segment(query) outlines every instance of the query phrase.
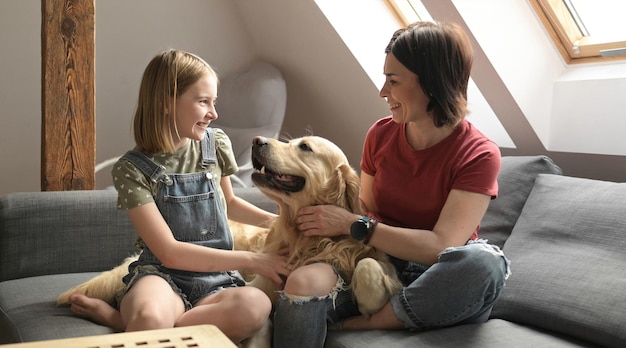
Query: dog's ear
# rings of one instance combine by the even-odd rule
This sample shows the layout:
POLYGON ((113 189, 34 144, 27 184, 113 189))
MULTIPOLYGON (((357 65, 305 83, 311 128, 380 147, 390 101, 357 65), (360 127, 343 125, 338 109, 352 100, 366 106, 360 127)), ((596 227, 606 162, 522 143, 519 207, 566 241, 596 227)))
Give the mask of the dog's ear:
POLYGON ((344 164, 338 168, 338 172, 340 176, 340 180, 342 189, 342 200, 344 203, 343 207, 348 210, 355 213, 361 213, 360 195, 360 180, 355 170, 351 166, 344 164))

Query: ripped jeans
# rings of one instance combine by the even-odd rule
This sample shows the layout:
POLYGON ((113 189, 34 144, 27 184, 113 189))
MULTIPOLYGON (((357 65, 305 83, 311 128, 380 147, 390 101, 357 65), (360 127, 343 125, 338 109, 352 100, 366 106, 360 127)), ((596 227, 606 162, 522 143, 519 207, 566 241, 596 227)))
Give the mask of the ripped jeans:
POLYGON ((348 287, 344 285, 344 281, 339 274, 336 285, 327 296, 317 297, 291 296, 282 292, 275 308, 273 322, 274 333, 272 347, 276 348, 287 347, 296 347, 300 348, 313 347, 324 347, 327 329, 329 324, 337 323, 346 318, 353 316, 360 315, 357 304, 352 300, 352 293, 348 287))
MULTIPOLYGON (((438 262, 430 267, 395 259, 395 263, 399 270, 399 276, 405 287, 390 300, 395 315, 409 331, 419 331, 461 324, 479 323, 487 320, 510 272, 509 262, 499 248, 480 240, 469 242, 466 246, 448 248, 440 254, 438 262)), ((280 348, 320 348, 324 346, 327 331, 329 326, 351 316, 359 315, 357 304, 352 301, 352 292, 343 286, 343 280, 340 278, 330 295, 320 298, 294 299, 282 293, 276 306, 273 320, 274 328, 273 348, 280 348)))

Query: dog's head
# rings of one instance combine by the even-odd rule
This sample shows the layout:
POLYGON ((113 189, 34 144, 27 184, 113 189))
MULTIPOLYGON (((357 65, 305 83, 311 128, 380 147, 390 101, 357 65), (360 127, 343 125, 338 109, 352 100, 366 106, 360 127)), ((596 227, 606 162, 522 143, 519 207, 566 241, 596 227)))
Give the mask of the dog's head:
POLYGON ((252 149, 252 162, 255 169, 251 179, 257 187, 264 193, 279 204, 281 210, 281 214, 285 213, 284 208, 294 213, 301 207, 310 205, 329 204, 340 206, 354 212, 360 211, 359 193, 360 183, 357 173, 350 165, 345 155, 339 147, 327 139, 316 136, 307 136, 293 139, 287 142, 259 137, 254 138, 252 149))

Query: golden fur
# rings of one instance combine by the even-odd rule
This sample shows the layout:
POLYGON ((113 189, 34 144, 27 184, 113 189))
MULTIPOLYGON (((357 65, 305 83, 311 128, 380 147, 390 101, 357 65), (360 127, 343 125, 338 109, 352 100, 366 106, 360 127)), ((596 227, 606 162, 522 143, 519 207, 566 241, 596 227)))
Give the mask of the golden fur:
MULTIPOLYGON (((379 310, 388 300, 390 296, 401 288, 393 267, 387 260, 386 255, 347 236, 331 237, 304 237, 294 223, 298 210, 303 207, 312 205, 333 204, 358 214, 362 214, 359 195, 360 181, 356 172, 350 165, 344 154, 335 144, 324 138, 313 136, 308 136, 283 142, 274 139, 254 138, 252 153, 253 164, 256 170, 252 177, 254 183, 263 193, 278 204, 280 213, 269 231, 263 251, 273 253, 283 250, 289 250, 289 261, 296 267, 317 262, 323 262, 333 265, 352 285, 361 314, 369 315, 379 310)), ((277 284, 258 276, 250 284, 260 288, 275 301, 277 284)))
MULTIPOLYGON (((401 286, 396 276, 394 267, 388 262, 386 255, 347 236, 333 237, 304 237, 299 231, 295 223, 296 214, 301 207, 325 204, 333 204, 362 215, 359 198, 360 183, 357 173, 349 164, 343 152, 329 140, 314 136, 307 136, 286 142, 258 137, 253 140, 252 156, 255 169, 252 178, 256 186, 267 196, 278 204, 279 215, 268 230, 230 222, 235 242, 235 249, 276 253, 282 250, 288 250, 289 261, 296 267, 321 261, 333 265, 351 283, 360 312, 366 316, 377 312, 401 286)), ((69 295, 73 293, 82 293, 112 303, 115 295, 123 286, 121 279, 127 272, 128 263, 136 259, 135 255, 110 271, 104 272, 92 279, 61 294, 57 299, 57 304, 67 304, 69 295)), ((278 285, 264 276, 241 273, 250 285, 260 288, 275 302, 277 298, 278 285)))

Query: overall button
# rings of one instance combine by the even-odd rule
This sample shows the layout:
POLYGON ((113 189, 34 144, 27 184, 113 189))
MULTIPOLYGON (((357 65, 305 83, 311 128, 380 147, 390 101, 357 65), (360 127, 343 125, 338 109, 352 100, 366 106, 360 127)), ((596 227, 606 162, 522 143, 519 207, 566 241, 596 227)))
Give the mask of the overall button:
POLYGON ((206 173, 206 178, 210 180, 213 178, 213 174, 209 172, 206 173))
POLYGON ((168 186, 172 186, 173 185, 173 181, 170 177, 166 175, 163 179, 164 183, 168 186))

